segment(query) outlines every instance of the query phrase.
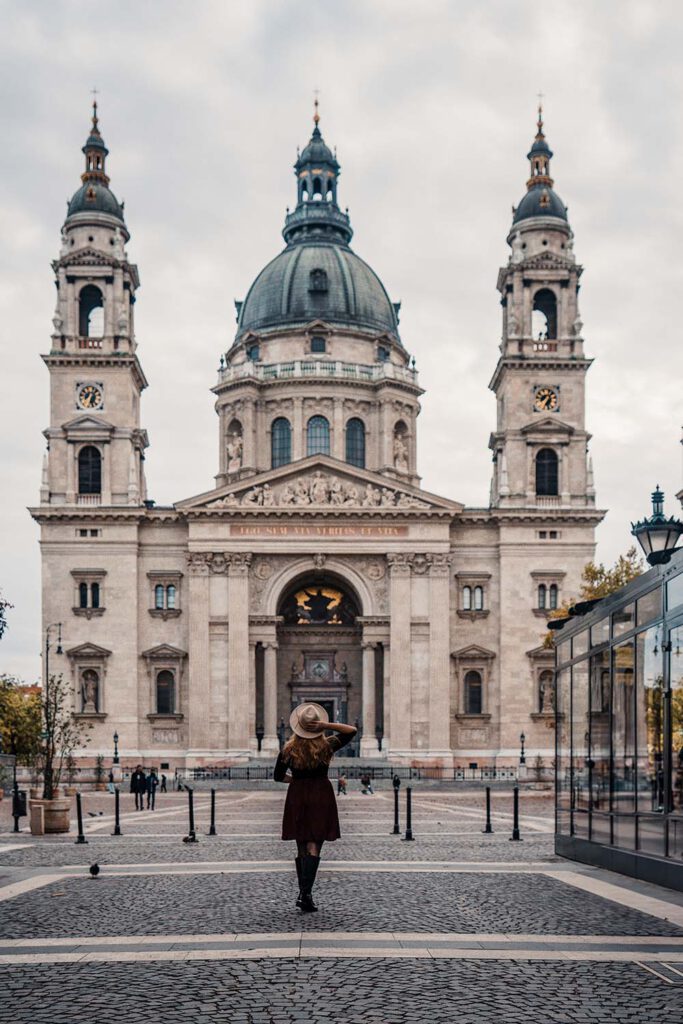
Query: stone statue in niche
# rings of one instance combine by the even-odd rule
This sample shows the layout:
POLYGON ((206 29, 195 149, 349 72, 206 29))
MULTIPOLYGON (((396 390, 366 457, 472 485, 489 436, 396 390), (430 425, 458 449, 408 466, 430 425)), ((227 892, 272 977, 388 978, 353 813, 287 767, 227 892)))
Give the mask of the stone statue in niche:
POLYGON ((228 467, 228 473, 236 473, 241 469, 242 463, 243 439, 237 432, 233 432, 230 436, 227 445, 228 467))
POLYGON ((90 713, 97 713, 98 709, 98 675, 94 670, 90 669, 83 673, 81 689, 82 703, 82 712, 87 714, 90 713))
POLYGON ((511 247, 512 251, 511 258, 512 263, 517 264, 523 260, 522 241, 520 232, 516 232, 512 240, 511 247))
POLYGON ((311 499, 314 504, 326 504, 328 497, 328 486, 327 479, 320 471, 316 471, 310 486, 310 493, 311 499))
POLYGON ((554 688, 552 675, 544 673, 541 677, 539 685, 540 705, 541 714, 550 714, 554 713, 554 688))
POLYGON ((369 483, 360 489, 349 481, 317 471, 312 477, 301 477, 294 482, 288 482, 277 488, 269 484, 256 484, 238 497, 234 492, 212 502, 209 508, 232 508, 238 505, 252 507, 333 506, 361 508, 396 508, 429 509, 429 504, 410 494, 385 487, 380 489, 369 483))
POLYGON ((393 451, 394 467, 398 470, 404 472, 408 472, 408 452, 407 447, 401 435, 395 434, 393 444, 393 451))

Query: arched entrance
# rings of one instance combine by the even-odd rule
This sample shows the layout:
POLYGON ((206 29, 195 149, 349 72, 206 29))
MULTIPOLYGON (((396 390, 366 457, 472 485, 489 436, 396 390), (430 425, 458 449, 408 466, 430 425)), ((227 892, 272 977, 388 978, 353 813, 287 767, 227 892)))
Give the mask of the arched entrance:
POLYGON ((288 721, 292 708, 301 703, 313 700, 326 708, 331 719, 353 723, 360 720, 362 712, 362 657, 361 640, 362 628, 358 620, 361 610, 359 598, 347 582, 333 574, 314 573, 299 577, 284 590, 278 605, 278 616, 282 619, 277 628, 278 721, 288 721))

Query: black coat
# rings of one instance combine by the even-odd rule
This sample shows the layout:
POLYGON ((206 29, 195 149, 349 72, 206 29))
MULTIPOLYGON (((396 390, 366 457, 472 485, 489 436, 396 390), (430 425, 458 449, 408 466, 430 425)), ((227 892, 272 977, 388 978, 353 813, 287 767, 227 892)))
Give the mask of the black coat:
POLYGON ((144 771, 136 771, 131 775, 130 786, 130 793, 142 793, 146 792, 147 786, 147 780, 144 771))

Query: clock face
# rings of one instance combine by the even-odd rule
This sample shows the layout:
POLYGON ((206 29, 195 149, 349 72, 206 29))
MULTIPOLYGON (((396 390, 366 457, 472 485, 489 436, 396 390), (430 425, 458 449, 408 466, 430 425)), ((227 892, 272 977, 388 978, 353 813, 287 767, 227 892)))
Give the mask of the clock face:
POLYGON ((559 407, 559 396, 557 390, 551 387, 545 386, 536 389, 534 400, 534 406, 537 411, 557 411, 559 407))
POLYGON ((103 402, 103 397, 101 388, 93 384, 85 384, 78 389, 77 399, 80 407, 84 409, 95 410, 101 407, 103 402))

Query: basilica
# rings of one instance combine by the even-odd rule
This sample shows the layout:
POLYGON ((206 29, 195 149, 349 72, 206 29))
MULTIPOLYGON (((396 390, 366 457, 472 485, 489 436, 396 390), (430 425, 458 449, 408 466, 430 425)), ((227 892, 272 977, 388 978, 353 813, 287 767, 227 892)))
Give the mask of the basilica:
POLYGON ((73 683, 75 719, 92 726, 83 758, 110 752, 116 731, 124 765, 140 761, 166 769, 233 764, 273 753, 287 733, 291 707, 312 698, 334 718, 359 725, 358 756, 404 764, 484 767, 516 764, 523 733, 529 755, 553 759, 553 656, 542 643, 548 612, 578 592, 581 569, 594 555, 594 532, 604 513, 597 511, 585 419, 586 358, 577 298, 581 273, 565 205, 555 191, 541 112, 529 154, 530 174, 507 235, 509 254, 498 275, 503 330, 490 355, 498 410, 489 441, 492 470, 490 497, 477 508, 422 489, 415 453, 421 395, 415 359, 401 341, 399 313, 376 272, 352 249, 353 229, 338 201, 340 165, 321 135, 317 106, 311 138, 294 163, 296 205, 284 218, 284 248, 257 274, 243 301, 236 303, 237 325, 213 384, 220 460, 205 492, 159 506, 147 493, 144 470, 149 442, 141 417, 144 341, 136 337, 134 312, 140 278, 128 255, 129 230, 107 173, 107 156, 95 105, 80 185, 69 204, 54 269, 57 297, 47 365, 51 392, 39 505, 30 510, 41 531, 43 629, 60 622, 68 642, 50 654, 50 672, 63 672, 73 683))

